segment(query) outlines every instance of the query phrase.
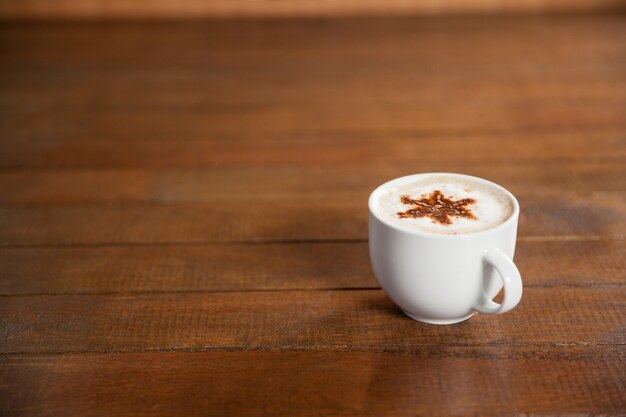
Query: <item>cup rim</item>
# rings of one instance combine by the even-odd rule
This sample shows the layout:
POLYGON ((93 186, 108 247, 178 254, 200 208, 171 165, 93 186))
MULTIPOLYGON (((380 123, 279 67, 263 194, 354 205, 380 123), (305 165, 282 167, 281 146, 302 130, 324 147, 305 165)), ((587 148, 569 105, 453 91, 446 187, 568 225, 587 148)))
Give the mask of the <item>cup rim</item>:
POLYGON ((380 185, 372 191, 368 200, 368 208, 371 215, 384 224, 400 232, 418 236, 443 239, 460 239, 476 237, 496 232, 507 227, 512 223, 516 221, 519 215, 519 203, 513 194, 505 188, 491 181, 478 177, 465 174, 444 172, 425 172, 398 177, 388 181, 380 185), (374 199, 377 193, 381 191, 382 189, 394 184, 402 184, 421 177, 431 176, 442 175, 468 179, 493 187, 501 191, 510 198, 513 204, 513 212, 505 221, 494 227, 482 231, 457 234, 439 234, 401 228, 378 215, 373 208, 374 199))

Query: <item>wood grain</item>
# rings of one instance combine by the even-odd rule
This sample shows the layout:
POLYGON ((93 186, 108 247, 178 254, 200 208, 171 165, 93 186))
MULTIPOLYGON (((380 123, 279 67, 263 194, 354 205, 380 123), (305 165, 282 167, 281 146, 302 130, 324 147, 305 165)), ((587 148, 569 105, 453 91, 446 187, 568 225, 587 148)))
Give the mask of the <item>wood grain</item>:
POLYGON ((512 74, 491 77, 452 74, 448 72, 429 74, 412 71, 419 63, 409 63, 407 68, 397 70, 375 64, 356 73, 351 72, 349 65, 335 58, 325 68, 308 71, 293 64, 294 68, 274 68, 266 73, 253 75, 241 67, 245 61, 234 63, 235 73, 227 72, 211 63, 201 65, 209 72, 164 68, 155 73, 148 68, 141 68, 127 72, 96 68, 85 70, 78 65, 60 82, 48 72, 28 70, 19 73, 4 71, 8 79, 2 96, 3 102, 14 102, 38 95, 37 110, 41 113, 58 114, 60 104, 65 112, 81 112, 81 108, 97 105, 103 116, 115 116, 122 110, 164 112, 173 106, 188 113, 205 113, 212 109, 228 112, 236 107, 242 110, 265 107, 269 110, 283 101, 305 110, 329 105, 327 110, 344 111, 343 106, 330 100, 334 95, 345 95, 356 109, 376 106, 386 112, 393 110, 393 106, 414 107, 427 114, 445 104, 458 112, 463 106, 478 112, 488 110, 496 104, 507 106, 509 112, 524 102, 539 102, 568 109, 574 104, 591 106, 600 101, 622 104, 626 93, 626 85, 618 76, 624 65, 618 62, 599 74, 588 69, 574 74, 562 74, 546 77, 512 74), (254 89, 250 89, 250 81, 242 82, 242 77, 254 79, 254 89), (37 85, 28 85, 27 80, 36 76, 38 81, 37 85), (87 89, 90 85, 103 83, 102 87, 87 89), (568 103, 572 100, 585 100, 585 103, 568 103), (394 78, 385 77, 392 70, 394 78), (289 84, 283 79, 290 76, 289 84), (121 96, 125 96, 123 102, 118 101, 121 96))
MULTIPOLYGON (((76 80, 86 80, 93 76, 108 76, 109 86, 115 88, 114 80, 131 79, 139 83, 135 87, 147 86, 169 74, 184 87, 187 75, 204 79, 239 80, 247 86, 251 83, 288 75, 284 82, 306 82, 306 76, 346 77, 351 67, 353 77, 378 71, 396 71, 403 76, 424 75, 440 80, 439 76, 454 76, 470 79, 510 80, 522 76, 528 82, 547 80, 566 82, 572 76, 583 75, 585 79, 602 81, 601 75, 613 74, 609 79, 622 80, 619 71, 624 65, 624 14, 601 15, 521 16, 418 18, 285 19, 216 20, 171 22, 67 22, 3 22, 0 31, 4 67, 0 70, 13 76, 3 81, 24 79, 37 74, 37 82, 50 88, 70 85, 67 75, 76 80), (88 49, 97 40, 100 48, 88 49), (142 82, 136 70, 147 77, 142 82), (16 74, 15 67, 26 72, 16 74)), ((392 79, 371 82, 392 83, 392 79)), ((278 92, 284 94, 289 83, 278 92)))
MULTIPOLYGON (((75 63, 61 81, 49 73, 59 69, 53 67, 46 71, 16 64, 3 69, 6 87, 2 95, 3 101, 22 99, 40 93, 47 93, 39 98, 38 109, 52 111, 55 105, 80 106, 94 105, 92 99, 97 93, 100 99, 99 105, 103 110, 112 111, 122 108, 162 110, 170 106, 186 106, 197 111, 213 106, 274 104, 278 101, 287 101, 299 105, 312 105, 329 102, 329 96, 344 94, 356 104, 362 105, 373 100, 390 100, 412 106, 440 105, 454 95, 460 105, 465 102, 475 107, 489 106, 495 102, 513 103, 521 99, 562 103, 568 99, 603 100, 622 100, 626 87, 618 73, 625 67, 622 61, 607 63, 605 68, 600 72, 584 67, 577 69, 555 69, 555 74, 544 76, 514 72, 503 74, 458 74, 442 68, 442 73, 420 72, 417 62, 410 62, 404 67, 393 70, 394 78, 380 77, 393 69, 373 62, 355 74, 350 72, 349 64, 335 58, 317 70, 303 68, 305 64, 290 63, 292 68, 279 67, 274 63, 262 73, 250 73, 249 69, 241 68, 246 61, 243 57, 230 65, 234 72, 226 72, 215 63, 201 63, 201 67, 211 72, 207 73, 199 69, 159 68, 154 71, 141 67, 122 72, 118 69, 84 68, 85 64, 75 63), (99 82, 106 83, 107 91, 103 86, 91 90, 91 94, 81 94, 90 84, 99 82), (250 81, 242 82, 242 77, 253 77, 255 84, 255 90, 249 89, 250 81), (131 94, 121 103, 113 100, 126 92, 131 94), (28 85, 26 80, 37 76, 38 85, 28 85), (25 72, 9 71, 20 68, 25 72), (289 84, 283 79, 290 76, 289 84)), ((493 72, 506 69, 493 64, 493 72)), ((51 64, 41 63, 45 68, 51 64)))
MULTIPOLYGON (((41 112, 32 119, 36 125, 27 129, 37 131, 54 129, 56 125, 89 125, 89 130, 106 131, 115 126, 136 126, 140 128, 148 126, 155 130, 180 131, 182 126, 210 125, 214 130, 228 130, 236 127, 261 125, 268 130, 313 130, 321 126, 331 130, 354 129, 391 129, 433 131, 479 131, 491 128, 496 129, 546 129, 566 127, 574 121, 574 125, 580 127, 603 127, 622 124, 626 99, 610 100, 564 100, 534 101, 521 99, 510 102, 497 101, 476 107, 463 104, 447 103, 417 105, 399 101, 392 102, 374 101, 356 103, 346 106, 333 106, 331 102, 304 103, 300 105, 261 103, 246 105, 212 105, 193 108, 184 106, 174 113, 168 108, 102 109, 97 112, 85 112, 85 108, 70 108, 64 111, 41 112)), ((6 129, 17 130, 23 128, 24 113, 16 111, 15 118, 6 119, 2 124, 6 129)))
POLYGON ((73 1, 65 0, 50 2, 43 0, 25 0, 18 2, 0 2, 0 19, 48 18, 146 18, 173 19, 207 17, 323 16, 384 15, 396 15, 417 14, 434 15, 454 13, 505 13, 599 11, 624 10, 624 4, 617 0, 545 0, 540 2, 528 0, 499 1, 477 0, 466 1, 456 0, 446 0, 438 2, 403 1, 397 0, 386 1, 378 0, 356 1, 352 0, 326 1, 299 0, 295 1, 280 0, 255 2, 216 0, 201 2, 190 0, 179 1, 169 0, 124 2, 120 0, 110 0, 95 2, 87 0, 73 1))
MULTIPOLYGON (((0 167, 8 172, 1 177, 3 190, 7 181, 27 181, 29 172, 14 173, 10 170, 49 170, 40 174, 49 176, 47 187, 55 190, 55 180, 73 185, 71 181, 92 181, 96 184, 114 182, 122 174, 126 180, 116 185, 122 190, 143 185, 154 173, 144 173, 141 169, 158 170, 158 175, 197 175, 201 180, 209 174, 197 170, 204 168, 218 169, 236 167, 243 173, 256 169, 255 176, 267 172, 259 169, 275 166, 298 166, 304 173, 309 166, 322 166, 326 168, 358 170, 360 175, 374 176, 365 166, 376 166, 377 170, 387 169, 387 173, 423 171, 427 169, 448 170, 472 170, 484 176, 496 179, 514 174, 515 166, 507 166, 525 161, 527 169, 518 168, 519 175, 538 176, 539 172, 549 173, 551 177, 573 169, 602 169, 603 164, 591 161, 614 159, 616 163, 626 158, 626 126, 607 129, 566 129, 553 131, 485 132, 478 134, 447 134, 365 130, 313 132, 254 132, 224 133, 189 131, 196 127, 178 133, 147 131, 135 128, 130 132, 110 129, 103 133, 87 128, 82 132, 55 129, 44 132, 11 135, 11 141, 0 141, 0 167), (79 169, 79 172, 56 173, 55 169, 79 169), (187 173, 171 173, 167 171, 180 169, 195 170, 187 173), (579 161, 579 165, 567 165, 568 161, 579 161), (90 172, 104 169, 111 172, 90 172)), ((11 194, 1 194, 5 201, 21 191, 13 189, 11 194)), ((586 181, 585 177, 570 176, 571 180, 586 181)), ((74 187, 65 187, 59 198, 74 187)), ((620 176, 609 181, 621 181, 620 176)), ((28 186, 38 187, 31 181, 28 186)))
MULTIPOLYGON (((355 352, 170 352, 114 355, 55 355, 2 357, 0 376, 11 384, 0 384, 0 413, 15 416, 84 416, 97 410, 100 415, 133 416, 205 415, 238 416, 330 415, 339 416, 394 416, 507 415, 511 413, 530 413, 538 415, 569 414, 620 414, 626 405, 623 395, 624 369, 620 360, 590 360, 583 355, 566 360, 551 359, 538 347, 533 357, 512 359, 449 357, 438 354, 439 348, 426 348, 410 355, 355 352)), ((563 354, 573 348, 557 348, 563 354)))
MULTIPOLYGON (((357 288, 378 288, 377 283, 370 270, 367 243, 321 242, 290 244, 241 244, 141 246, 0 249, 0 294, 9 295, 13 294, 124 293, 153 292, 344 289, 357 288)), ((626 242, 613 240, 591 241, 522 241, 517 244, 516 263, 522 274, 525 287, 620 286, 626 284, 626 242)))
POLYGON ((10 109, 1 120, 4 130, 28 137, 65 137, 68 130, 86 141, 122 130, 126 136, 167 136, 170 140, 206 132, 334 130, 404 130, 426 132, 460 132, 521 129, 592 128, 623 125, 624 93, 624 16, 564 18, 545 20, 534 18, 472 20, 378 19, 246 22, 219 22, 183 24, 135 24, 6 24, 0 32, 0 44, 4 50, 1 103, 10 109), (150 38, 150 49, 143 43, 150 38))
POLYGON ((194 293, 130 295, 101 295, 17 296, 5 297, 0 307, 2 341, 0 347, 0 353, 73 352, 115 352, 178 349, 182 350, 312 349, 354 349, 411 351, 422 345, 550 345, 571 344, 607 348, 616 347, 626 342, 624 329, 626 286, 611 288, 526 288, 522 304, 505 316, 479 315, 459 325, 436 327, 416 322, 403 315, 381 290, 341 291, 305 291, 194 293))
MULTIPOLYGON (((313 196, 296 200, 289 197, 255 201, 253 210, 245 209, 247 202, 227 199, 217 202, 189 204, 168 204, 130 203, 94 205, 23 206, 18 210, 10 206, 0 206, 0 246, 116 244, 214 242, 332 240, 367 239, 367 195, 344 196, 341 200, 329 200, 326 196, 313 196)), ((626 195, 589 196, 584 198, 569 195, 549 196, 518 196, 522 207, 519 230, 521 237, 569 236, 580 237, 610 236, 619 238, 626 234, 626 195)))
MULTIPOLYGON (((371 191, 386 180, 417 172, 460 172, 495 181, 520 197, 536 198, 542 196, 618 196, 626 193, 625 159, 576 162, 553 160, 549 163, 529 161, 513 163, 503 155, 498 162, 452 162, 448 160, 434 163, 419 151, 420 145, 415 143, 415 155, 411 152, 397 158, 391 155, 384 161, 363 156, 359 164, 351 165, 346 162, 340 164, 323 162, 323 153, 317 153, 319 164, 314 159, 316 154, 312 153, 307 164, 297 165, 241 166, 213 167, 209 169, 187 168, 172 169, 30 170, 14 170, 0 171, 0 204, 48 205, 140 202, 147 203, 217 203, 225 201, 293 199, 325 198, 335 201, 348 202, 353 199, 366 201, 371 191)), ((626 139, 623 146, 611 146, 606 148, 618 152, 626 148, 626 139)), ((484 154, 490 154, 490 143, 483 143, 481 147, 484 154)), ((588 141, 582 148, 596 148, 597 142, 588 141)), ((410 148, 408 141, 403 148, 410 148)))

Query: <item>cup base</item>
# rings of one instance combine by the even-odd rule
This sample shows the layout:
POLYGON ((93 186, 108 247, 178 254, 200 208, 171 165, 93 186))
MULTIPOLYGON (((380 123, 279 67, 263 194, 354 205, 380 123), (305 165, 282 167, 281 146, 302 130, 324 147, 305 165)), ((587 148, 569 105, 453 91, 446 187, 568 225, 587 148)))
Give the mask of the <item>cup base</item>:
POLYGON ((476 313, 474 312, 464 317, 452 319, 433 319, 421 317, 415 315, 403 310, 404 314, 417 321, 429 324, 440 325, 446 325, 453 324, 465 321, 472 317, 476 313))

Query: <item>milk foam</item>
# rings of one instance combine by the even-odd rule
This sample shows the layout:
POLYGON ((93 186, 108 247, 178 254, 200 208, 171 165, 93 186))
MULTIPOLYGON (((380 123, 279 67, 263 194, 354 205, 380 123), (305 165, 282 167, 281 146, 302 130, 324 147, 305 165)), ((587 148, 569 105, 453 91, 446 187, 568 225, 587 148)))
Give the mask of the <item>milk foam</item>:
POLYGON ((411 182, 395 186, 384 187, 377 192, 373 206, 377 216, 389 223, 406 230, 438 234, 461 234, 478 232, 492 228, 502 223, 512 215, 514 210, 513 203, 510 197, 501 190, 470 178, 463 178, 447 175, 435 175, 418 178, 411 182), (426 198, 438 189, 445 197, 456 201, 469 198, 475 201, 466 205, 476 219, 450 216, 451 224, 443 224, 429 217, 409 218, 400 218, 398 212, 405 212, 412 207, 400 201, 402 196, 408 196, 412 199, 426 198))

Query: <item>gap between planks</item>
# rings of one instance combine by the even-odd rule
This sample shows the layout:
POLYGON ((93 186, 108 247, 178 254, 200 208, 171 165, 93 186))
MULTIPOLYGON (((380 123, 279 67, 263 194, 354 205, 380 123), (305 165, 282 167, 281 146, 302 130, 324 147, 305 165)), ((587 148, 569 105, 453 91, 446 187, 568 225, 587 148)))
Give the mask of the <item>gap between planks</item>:
MULTIPOLYGON (((366 239, 351 239, 302 239, 258 240, 243 240, 215 241, 211 240, 203 241, 150 242, 108 242, 86 243, 63 243, 41 244, 15 244, 7 245, 0 243, 0 250, 50 248, 76 248, 87 247, 91 248, 106 247, 158 247, 181 246, 224 245, 261 245, 312 244, 343 243, 364 243, 369 241, 366 239)), ((564 242, 577 241, 620 241, 625 239, 626 235, 620 234, 613 235, 590 235, 518 236, 517 242, 556 242, 560 241, 564 242)))
MULTIPOLYGON (((298 288, 240 289, 192 289, 170 290, 141 290, 119 291, 76 291, 25 293, 18 293, 12 294, 0 293, 0 298, 7 297, 34 297, 57 296, 96 296, 119 295, 141 295, 184 294, 209 294, 232 293, 270 293, 293 292, 342 292, 365 291, 382 291, 381 287, 375 286, 368 287, 346 287, 324 288, 308 288, 304 287, 298 288)), ((619 288, 626 287, 626 282, 614 284, 566 284, 562 283, 556 284, 524 284, 524 288, 619 288)))
MULTIPOLYGON (((413 347, 397 346, 384 346, 374 345, 370 346, 356 345, 301 345, 255 346, 197 347, 192 348, 182 347, 164 347, 133 349, 105 350, 98 351, 94 350, 85 351, 81 350, 67 350, 36 352, 29 351, 7 352, 0 352, 0 358, 20 356, 31 357, 67 355, 114 355, 137 354, 170 353, 197 353, 220 352, 332 352, 342 353, 357 352, 376 354, 376 353, 387 353, 399 355, 409 355, 436 349, 472 349, 485 350, 504 347, 511 348, 544 348, 557 350, 582 348, 587 349, 603 348, 606 354, 614 353, 619 357, 623 356, 622 347, 626 346, 625 343, 556 342, 548 343, 516 343, 498 342, 496 343, 479 343, 469 344, 465 343, 425 344, 413 347), (615 352, 609 352, 611 348, 615 348, 615 352)), ((489 359, 515 359, 508 357, 496 357, 489 359)), ((440 357, 446 357, 446 354, 441 354, 440 357)), ((593 357, 593 352, 589 352, 593 357)))

